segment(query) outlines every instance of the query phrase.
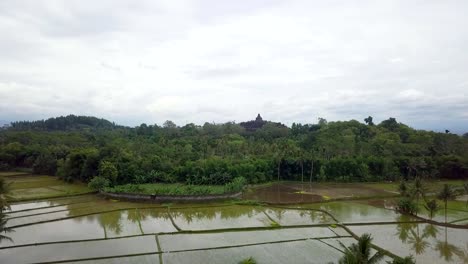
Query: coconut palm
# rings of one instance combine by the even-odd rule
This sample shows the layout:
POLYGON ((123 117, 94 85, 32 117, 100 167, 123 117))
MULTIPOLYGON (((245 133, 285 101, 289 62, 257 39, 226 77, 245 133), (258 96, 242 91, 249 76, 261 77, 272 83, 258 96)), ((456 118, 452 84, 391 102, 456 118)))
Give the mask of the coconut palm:
POLYGON ((438 233, 439 233, 439 230, 436 225, 431 224, 427 224, 424 229, 423 231, 424 235, 422 236, 426 237, 431 238, 436 238, 438 233))
POLYGON ((460 258, 463 263, 468 263, 468 243, 467 241, 465 248, 466 249, 461 250, 458 253, 459 258, 460 258))
POLYGON ((464 186, 465 195, 467 196, 466 199, 467 199, 466 202, 466 207, 468 207, 468 183, 464 183, 463 188, 464 186))
POLYGON ((7 194, 10 192, 10 184, 12 183, 7 183, 4 178, 0 178, 0 212, 2 212, 7 209, 9 208, 8 202, 7 202, 10 198, 11 197, 7 194))
POLYGON ((444 184, 443 188, 442 189, 439 193, 437 197, 439 199, 444 201, 445 213, 445 222, 447 222, 447 206, 448 200, 454 199, 455 195, 452 189, 449 184, 444 184))
POLYGON ((357 244, 353 243, 351 246, 347 247, 340 242, 340 244, 344 250, 344 255, 339 261, 340 264, 368 264, 379 263, 381 259, 382 259, 384 255, 382 253, 378 252, 371 256, 371 246, 372 238, 370 234, 363 234, 358 240, 357 244))
POLYGON ((440 256, 444 258, 445 261, 450 262, 451 262, 454 254, 459 256, 460 255, 461 255, 463 251, 455 245, 448 243, 447 227, 445 227, 445 240, 443 241, 437 241, 435 248, 439 252, 440 256))
POLYGON ((13 240, 9 237, 2 234, 2 233, 6 233, 13 232, 13 230, 7 227, 6 228, 7 219, 5 219, 5 214, 1 212, 0 213, 0 242, 4 240, 8 240, 11 241, 13 240))
POLYGON ((2 234, 3 233, 13 232, 10 228, 6 227, 7 221, 5 217, 4 210, 8 209, 9 208, 8 201, 9 197, 8 194, 10 190, 10 184, 6 183, 7 182, 3 179, 5 178, 0 178, 0 243, 2 240, 6 240, 13 241, 8 237, 2 234))
POLYGON ((424 206, 427 211, 429 212, 430 219, 432 219, 436 212, 439 208, 439 207, 436 200, 432 199, 434 200, 427 201, 424 206))
POLYGON ((407 196, 408 194, 408 188, 405 181, 401 181, 398 187, 398 189, 399 193, 403 196, 407 196))
POLYGON ((422 254, 424 253, 426 249, 430 244, 426 239, 426 234, 420 235, 419 229, 419 225, 416 225, 416 230, 412 229, 410 231, 410 236, 407 243, 411 244, 413 251, 418 255, 422 254))
MULTIPOLYGON (((425 196, 425 188, 422 179, 418 177, 417 176, 414 180, 413 184, 410 189, 411 193, 412 196, 416 198, 417 205, 419 208, 419 199, 420 197, 424 198, 425 196)), ((417 211, 416 214, 417 216, 417 211)))

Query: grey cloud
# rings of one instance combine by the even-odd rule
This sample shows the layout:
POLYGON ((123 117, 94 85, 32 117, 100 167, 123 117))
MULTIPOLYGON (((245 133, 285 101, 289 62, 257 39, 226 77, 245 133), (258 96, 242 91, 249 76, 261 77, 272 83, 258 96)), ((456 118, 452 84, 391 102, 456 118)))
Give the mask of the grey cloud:
POLYGON ((289 124, 293 122, 315 122, 319 116, 331 120, 354 119, 361 120, 369 114, 380 120, 393 116, 416 127, 437 129, 444 128, 468 131, 468 75, 468 55, 465 51, 468 41, 467 19, 464 10, 468 9, 468 2, 442 1, 326 1, 252 1, 248 4, 232 1, 74 1, 21 1, 4 0, 0 4, 0 120, 44 118, 72 113, 101 116, 123 124, 158 123, 170 118, 177 123, 214 121, 219 122, 252 119, 259 111, 264 117, 289 124))

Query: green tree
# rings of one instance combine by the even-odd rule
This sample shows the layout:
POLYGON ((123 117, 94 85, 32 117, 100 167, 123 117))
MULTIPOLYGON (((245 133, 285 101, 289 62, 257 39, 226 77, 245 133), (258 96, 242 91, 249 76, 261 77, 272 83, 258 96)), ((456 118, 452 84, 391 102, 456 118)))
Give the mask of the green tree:
POLYGON ((37 157, 33 165, 33 173, 37 174, 54 175, 56 175, 55 174, 57 170, 57 161, 55 157, 54 157, 50 154, 41 154, 41 155, 37 157))
POLYGON ((7 233, 12 232, 12 229, 6 226, 8 219, 6 219, 6 215, 4 213, 5 210, 9 208, 9 206, 8 202, 9 196, 8 194, 10 190, 10 184, 6 182, 4 178, 0 177, 0 242, 3 240, 7 240, 12 241, 10 237, 4 235, 1 233, 7 233))
POLYGON ((455 195, 450 185, 446 184, 444 184, 443 188, 442 188, 437 197, 439 199, 443 201, 444 201, 445 217, 445 222, 447 222, 447 208, 448 200, 454 199, 455 195))
POLYGON ((464 185, 463 185, 466 197, 466 207, 468 207, 468 183, 464 183, 464 185))
POLYGON ((422 196, 423 199, 425 196, 426 189, 421 178, 420 177, 416 177, 414 180, 413 184, 410 189, 412 196, 416 198, 416 204, 419 208, 419 200, 422 196))
POLYGON ((9 194, 10 190, 10 186, 11 184, 6 182, 5 178, 1 177, 0 178, 0 213, 9 208, 8 201, 10 198, 8 194, 9 194))
POLYGON ((375 253, 372 257, 371 253, 372 241, 372 237, 368 234, 364 234, 359 238, 357 243, 353 243, 351 246, 347 247, 340 242, 341 247, 344 249, 344 255, 339 261, 340 264, 370 264, 379 263, 382 258, 383 258, 383 254, 379 252, 375 253))
POLYGON ((369 126, 373 126, 374 125, 372 116, 370 116, 364 119, 365 123, 369 125, 369 126))
POLYGON ((88 184, 88 186, 92 189, 96 191, 103 191, 103 190, 111 185, 109 179, 105 178, 101 176, 95 176, 88 184))
POLYGON ((118 171, 116 167, 112 162, 106 161, 102 161, 99 166, 99 176, 103 178, 108 180, 111 185, 115 184, 117 179, 118 173, 118 171))
POLYGON ((408 195, 408 189, 407 185, 405 181, 401 181, 398 187, 398 191, 400 194, 401 195, 407 197, 408 195))
POLYGON ((396 207, 398 211, 399 211, 406 214, 417 214, 418 210, 418 205, 409 197, 403 197, 399 199, 396 207))
POLYGON ((427 211, 429 212, 430 219, 432 219, 435 214, 439 208, 439 207, 436 200, 432 199, 434 200, 427 201, 424 206, 427 211))

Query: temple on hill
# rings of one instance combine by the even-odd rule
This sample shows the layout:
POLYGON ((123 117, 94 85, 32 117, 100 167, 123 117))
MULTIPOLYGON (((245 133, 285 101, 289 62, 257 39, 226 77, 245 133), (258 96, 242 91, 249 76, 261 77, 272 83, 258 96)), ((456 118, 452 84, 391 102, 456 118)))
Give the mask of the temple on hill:
POLYGON ((248 121, 244 122, 242 122, 239 124, 247 130, 245 131, 250 131, 252 132, 263 127, 263 126, 268 122, 263 120, 260 114, 258 114, 255 120, 248 121))
POLYGON ((259 123, 263 122, 263 120, 260 114, 258 114, 255 120, 255 122, 259 123))

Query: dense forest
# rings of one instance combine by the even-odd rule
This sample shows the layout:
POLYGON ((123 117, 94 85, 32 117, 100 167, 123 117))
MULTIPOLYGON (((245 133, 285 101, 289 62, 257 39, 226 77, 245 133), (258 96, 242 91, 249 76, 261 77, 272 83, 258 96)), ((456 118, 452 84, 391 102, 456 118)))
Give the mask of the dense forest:
POLYGON ((391 118, 374 125, 372 117, 365 118, 362 123, 355 120, 331 122, 321 118, 315 124, 303 124, 293 123, 291 127, 278 123, 263 120, 259 114, 255 120, 239 123, 230 122, 222 124, 205 123, 202 127, 191 123, 180 127, 168 120, 162 126, 142 124, 136 127, 118 126, 109 121, 92 117, 70 115, 41 121, 12 123, 9 128, 0 130, 0 170, 9 170, 17 168, 31 168, 34 173, 56 175, 68 181, 89 181, 96 176, 106 176, 114 186, 128 183, 179 182, 198 185, 212 184, 219 185, 228 183, 239 177, 243 177, 250 183, 258 183, 275 180, 334 181, 382 181, 408 179, 419 177, 430 179, 441 178, 468 178, 468 135, 460 136, 455 134, 416 130, 391 118))

